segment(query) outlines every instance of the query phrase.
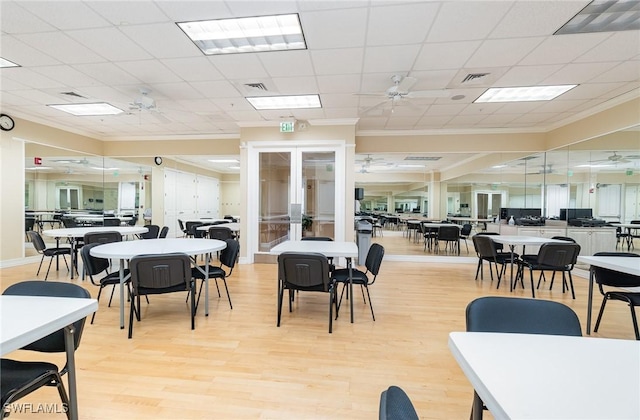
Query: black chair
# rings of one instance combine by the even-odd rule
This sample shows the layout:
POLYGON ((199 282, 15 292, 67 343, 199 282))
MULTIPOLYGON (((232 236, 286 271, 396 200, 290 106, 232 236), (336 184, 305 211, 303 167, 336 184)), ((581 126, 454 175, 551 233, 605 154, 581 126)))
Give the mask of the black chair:
MULTIPOLYGON (((486 261, 489 263, 489 268, 492 282, 493 280, 493 273, 492 264, 494 264, 498 282, 497 287, 499 288, 502 276, 506 268, 506 264, 510 264, 512 256, 510 252, 506 252, 498 251, 496 244, 488 235, 475 234, 472 238, 475 250, 479 259, 475 277, 476 281, 478 277, 479 272, 482 281, 483 277, 483 262, 486 261), (498 265, 502 265, 499 271, 498 269, 498 265)), ((518 254, 514 254, 513 258, 518 258, 518 254)))
MULTIPOLYGON (((83 263, 85 273, 89 276, 91 283, 99 287, 97 298, 98 302, 104 287, 112 286, 112 289, 108 304, 110 308, 116 286, 120 284, 120 279, 119 272, 115 272, 109 273, 110 264, 108 259, 96 257, 90 254, 90 250, 94 247, 102 245, 104 243, 94 243, 85 244, 81 249, 80 253, 83 263), (105 272, 105 276, 99 279, 93 278, 105 272)), ((131 296, 129 270, 125 268, 124 273, 126 277, 125 284, 127 288, 129 296, 131 296)), ((91 320, 91 324, 93 324, 96 312, 93 312, 91 320)))
POLYGON ((329 294, 329 333, 332 333, 333 309, 333 305, 336 305, 336 316, 338 309, 335 293, 335 284, 329 275, 329 267, 327 257, 322 254, 314 253, 285 252, 278 256, 278 301, 277 326, 280 327, 283 298, 285 290, 289 290, 289 311, 292 312, 293 295, 293 291, 300 291, 323 292, 329 294))
POLYGON ((411 401, 407 394, 400 387, 394 386, 390 386, 389 388, 381 393, 379 409, 379 420, 418 420, 419 418, 411 401))
MULTIPOLYGON (((368 251, 365 263, 366 271, 361 271, 352 267, 352 283, 355 285, 360 285, 362 294, 364 300, 369 302, 373 320, 375 321, 375 317, 369 292, 369 286, 374 284, 377 278, 385 250, 383 246, 377 243, 372 243, 368 251), (373 278, 369 280, 368 273, 372 274, 373 278), (366 289, 367 297, 365 298, 363 289, 366 289)), ((331 275, 333 281, 344 284, 342 290, 338 304, 339 308, 345 289, 349 283, 349 268, 336 269, 331 275)))
POLYGON ((178 218, 179 229, 183 232, 183 236, 186 236, 187 234, 187 229, 186 229, 183 221, 179 219, 178 218))
MULTIPOLYGON (((329 237, 321 236, 304 236, 300 239, 303 241, 333 241, 333 238, 329 237)), ((333 257, 327 257, 328 259, 330 272, 333 272, 336 268, 336 267, 333 263, 333 257)))
POLYGON ((136 226, 138 220, 138 216, 136 215, 133 215, 129 221, 127 221, 127 225, 132 226, 136 226))
POLYGON ((154 294, 161 294, 184 291, 188 292, 191 297, 190 311, 191 315, 191 330, 195 329, 195 282, 191 275, 190 258, 184 253, 170 253, 168 254, 144 255, 133 257, 130 262, 132 292, 130 310, 128 338, 132 338, 133 326, 133 317, 135 312, 137 321, 140 321, 140 296, 146 296, 154 294))
POLYGON ((103 231, 101 232, 89 232, 85 234, 83 238, 83 242, 85 245, 90 244, 101 244, 117 242, 121 242, 122 236, 119 232, 115 231, 103 231))
POLYGON ((228 239, 235 239, 235 236, 230 228, 226 227, 223 225, 218 225, 209 227, 208 232, 208 239, 215 239, 225 241, 228 239))
POLYGON ((464 240, 465 245, 466 247, 467 253, 469 252, 467 239, 468 240, 472 230, 472 225, 469 223, 465 223, 462 227, 459 233, 460 235, 459 239, 464 240))
POLYGON ((438 235, 438 230, 439 230, 437 226, 430 226, 431 222, 423 221, 420 225, 420 231, 422 232, 424 240, 424 251, 426 252, 427 248, 430 249, 434 248, 437 241, 438 235))
POLYGON ((438 229, 438 233, 436 243, 436 249, 439 253, 441 243, 444 243, 445 252, 450 245, 451 251, 457 251, 457 254, 460 255, 460 230, 457 226, 453 225, 451 226, 442 226, 438 229))
MULTIPOLYGON (((220 266, 214 266, 210 265, 208 269, 208 275, 209 279, 214 279, 219 298, 221 297, 220 290, 218 284, 218 279, 222 280, 224 285, 231 309, 233 309, 227 284, 226 279, 231 276, 239 255, 240 245, 238 241, 234 239, 225 239, 226 247, 220 253, 220 266), (224 267, 226 267, 229 271, 227 272, 224 267)), ((193 278, 202 280, 197 298, 196 307, 199 303, 200 297, 204 283, 204 277, 203 271, 207 268, 204 264, 198 268, 192 268, 192 276, 193 278)))
POLYGON ((160 231, 158 238, 166 238, 168 234, 169 230, 169 227, 167 226, 163 226, 163 227, 160 231))
MULTIPOLYGON (((520 259, 534 264, 536 263, 539 254, 524 254, 520 255, 520 259)), ((562 236, 555 236, 550 239, 561 240, 573 243, 577 243, 573 238, 562 236)), ((545 271, 540 269, 540 274, 536 288, 539 288, 541 280, 546 282, 545 271)), ((551 283, 552 287, 555 276, 556 271, 553 271, 552 276, 551 283)))
POLYGON ((149 230, 146 232, 138 235, 142 239, 157 239, 159 234, 160 228, 158 225, 153 225, 152 224, 144 226, 149 230))
POLYGON ((36 221, 35 217, 25 217, 25 235, 26 233, 26 232, 34 230, 34 227, 36 223, 36 221))
MULTIPOLYGON (((578 336, 582 336, 580 321, 574 311, 566 305, 556 302, 538 299, 498 297, 482 297, 474 300, 466 306, 466 330, 470 332, 489 332, 578 336)), ((472 418, 482 418, 482 410, 486 409, 479 395, 474 391, 474 399, 472 411, 472 418)))
POLYGON ((71 255, 71 248, 67 247, 61 247, 47 248, 41 236, 38 232, 32 230, 27 232, 26 232, 29 239, 32 243, 36 251, 42 256, 37 272, 36 276, 38 276, 41 268, 42 263, 45 257, 50 257, 50 259, 46 275, 44 280, 47 280, 53 258, 61 255, 69 271, 69 266, 66 259, 65 255, 71 255))
MULTIPOLYGON (((62 370, 54 363, 34 361, 19 361, 2 358, 0 364, 1 418, 9 416, 8 408, 16 401, 44 386, 55 386, 60 396, 63 406, 68 407, 70 403, 62 378, 68 371, 68 360, 62 370)), ((45 296, 79 298, 91 298, 90 293, 85 289, 75 284, 59 282, 25 281, 9 286, 2 294, 6 295, 45 296)), ((28 350, 46 353, 59 353, 66 352, 64 328, 23 347, 23 350, 28 350)), ((74 322, 73 327, 75 331, 73 337, 75 350, 79 347, 86 318, 74 322)), ((68 419, 70 413, 66 412, 68 419)))
MULTIPOLYGON (((186 231, 185 233, 187 237, 196 237, 198 231, 195 229, 199 226, 201 226, 205 224, 201 222, 195 222, 189 221, 187 222, 186 223, 186 231)), ((205 232, 201 231, 199 231, 203 233, 205 232)), ((199 237, 202 237, 202 233, 201 236, 199 237)))
MULTIPOLYGON (((611 270, 604 268, 592 266, 591 269, 600 291, 603 296, 603 299, 597 320, 594 328, 594 332, 598 331, 600 323, 606 304, 607 300, 617 300, 629 304, 636 340, 640 340, 640 333, 634 307, 640 306, 640 294, 619 289, 634 287, 640 287, 640 276, 636 276, 611 270), (614 290, 605 290, 602 286, 618 288, 614 290)), ((609 256, 638 258, 640 255, 632 253, 618 252, 601 252, 593 254, 596 256, 609 256)))
MULTIPOLYGON (((541 246, 536 259, 519 260, 519 273, 516 277, 516 282, 518 277, 522 280, 524 274, 523 269, 529 268, 532 292, 532 296, 535 297, 535 291, 533 281, 533 270, 551 271, 555 274, 557 272, 562 272, 563 278, 563 294, 567 288, 570 288, 573 299, 575 299, 575 295, 571 273, 576 263, 581 248, 579 244, 569 242, 565 243, 546 243, 541 246), (567 285, 567 276, 570 282, 567 285)), ((549 288, 551 290, 553 286, 553 277, 549 288)), ((538 281, 538 287, 539 287, 542 274, 538 281)))
POLYGON ((121 224, 121 222, 119 218, 110 218, 112 217, 106 218, 106 216, 103 220, 103 226, 112 226, 110 227, 116 226, 120 226, 121 224))

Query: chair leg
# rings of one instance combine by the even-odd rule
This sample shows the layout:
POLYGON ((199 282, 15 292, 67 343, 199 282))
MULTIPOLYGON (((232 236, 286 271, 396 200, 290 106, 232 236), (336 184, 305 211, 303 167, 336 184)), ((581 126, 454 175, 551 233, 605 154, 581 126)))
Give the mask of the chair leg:
POLYGON ((38 276, 42 265, 42 263, 44 259, 44 255, 43 255, 40 262, 36 275, 37 276, 38 276))
POLYGON ((370 296, 368 287, 367 285, 363 286, 365 287, 367 294, 367 296, 369 303, 372 315, 373 321, 375 321, 375 317, 374 313, 370 296))
POLYGON ((191 305, 190 309, 191 315, 191 329, 194 330, 195 328, 195 312, 196 308, 195 297, 195 285, 196 283, 194 279, 191 279, 190 283, 191 305))
POLYGON ((483 270, 481 270, 483 263, 482 259, 479 259, 476 272, 475 279, 476 280, 478 279, 478 275, 480 272, 481 276, 481 280, 483 280, 482 276, 483 272, 483 270))
POLYGON ((634 306, 630 303, 629 304, 629 305, 631 312, 632 321, 635 333, 636 339, 636 340, 640 340, 640 332, 638 326, 638 324, 634 306))
MULTIPOLYGON (((228 299, 230 305, 230 309, 233 309, 227 284, 225 278, 222 278, 222 280, 224 283, 225 288, 228 299)), ((217 281, 216 282, 217 284, 217 281)))
POLYGON ((130 339, 132 338, 133 322, 134 313, 135 309, 135 297, 131 299, 130 308, 129 322, 128 337, 130 339))
POLYGON ((606 294, 605 297, 603 299, 601 306, 596 322, 595 326, 593 331, 596 332, 598 331, 599 325, 601 321, 601 320, 608 298, 606 294))
POLYGON ((572 275, 570 271, 568 271, 569 283, 572 295, 572 297, 575 301, 575 293, 572 279, 572 275))
MULTIPOLYGON (((70 401, 60 374, 56 373, 55 375, 55 379, 53 381, 55 384, 62 402, 64 408, 65 407, 69 407, 70 401)), ((70 419, 70 414, 68 410, 67 411, 67 418, 70 419)))
POLYGON ((278 293, 278 300, 277 321, 277 325, 279 328, 281 319, 282 306, 284 294, 284 289, 281 281, 280 281, 278 293))
POLYGON ((329 293, 329 333, 332 333, 333 309, 333 303, 334 299, 335 287, 333 284, 330 288, 329 293))

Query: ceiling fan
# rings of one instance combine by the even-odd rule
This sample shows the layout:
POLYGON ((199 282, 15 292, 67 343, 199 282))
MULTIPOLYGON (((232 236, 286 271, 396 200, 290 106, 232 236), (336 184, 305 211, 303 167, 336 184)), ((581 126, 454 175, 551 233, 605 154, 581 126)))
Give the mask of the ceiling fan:
POLYGON ((146 111, 150 113, 155 117, 161 122, 170 122, 158 108, 154 99, 149 95, 150 91, 145 88, 140 88, 140 96, 134 99, 133 102, 129 103, 129 116, 133 113, 130 111, 140 111, 138 112, 146 111))
POLYGON ((609 156, 604 159, 594 160, 590 163, 600 163, 604 162, 612 164, 625 163, 631 163, 631 159, 640 159, 640 155, 632 155, 624 156, 619 154, 618 155, 616 151, 612 151, 613 154, 609 156))
POLYGON ((398 74, 394 74, 391 78, 393 85, 387 88, 385 92, 357 93, 354 95, 365 96, 369 96, 386 97, 386 99, 362 112, 366 113, 387 103, 391 102, 391 109, 392 113, 396 104, 403 100, 418 98, 441 98, 450 96, 450 92, 444 89, 434 90, 410 91, 411 87, 417 82, 416 78, 405 76, 398 74))
POLYGON ((357 163, 361 163, 363 167, 367 167, 368 168, 372 163, 385 160, 382 157, 378 158, 373 158, 369 153, 365 158, 356 160, 357 163))
POLYGON ((550 174, 554 173, 554 170, 551 164, 547 164, 549 165, 542 165, 538 171, 531 172, 527 172, 526 175, 531 175, 546 174, 550 174))

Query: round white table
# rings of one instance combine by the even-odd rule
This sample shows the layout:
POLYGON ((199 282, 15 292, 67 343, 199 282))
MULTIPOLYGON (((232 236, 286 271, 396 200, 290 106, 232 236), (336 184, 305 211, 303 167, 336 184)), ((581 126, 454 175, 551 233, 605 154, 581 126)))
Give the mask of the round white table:
POLYGON ((68 238, 71 245, 71 279, 73 279, 73 274, 74 272, 73 267, 75 267, 74 255, 75 243, 77 238, 83 238, 86 233, 109 231, 117 231, 123 236, 149 232, 146 227, 134 227, 99 226, 95 227, 84 227, 68 228, 44 230, 42 234, 46 236, 56 238, 57 243, 60 238, 68 238))
POLYGON ((129 260, 137 255, 154 254, 183 253, 191 256, 195 267, 199 268, 193 257, 201 254, 205 254, 205 264, 206 270, 202 271, 205 276, 205 315, 208 316, 209 296, 208 269, 210 262, 210 253, 222 250, 227 247, 224 241, 196 238, 165 238, 163 239, 152 239, 136 241, 131 241, 111 243, 97 246, 91 249, 90 254, 95 257, 120 260, 119 270, 120 276, 120 328, 124 329, 124 284, 125 280, 124 271, 124 260, 129 260))
POLYGON ((240 224, 238 223, 225 223, 221 224, 211 225, 199 226, 195 229, 201 231, 207 231, 207 233, 209 229, 213 227, 225 227, 230 229, 231 231, 236 232, 240 231, 240 224))

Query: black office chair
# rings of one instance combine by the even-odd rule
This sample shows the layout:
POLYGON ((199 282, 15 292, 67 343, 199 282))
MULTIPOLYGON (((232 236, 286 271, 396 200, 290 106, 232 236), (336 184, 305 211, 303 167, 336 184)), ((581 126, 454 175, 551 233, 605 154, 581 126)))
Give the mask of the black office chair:
MULTIPOLYGON (((324 236, 304 236, 300 239, 303 241, 333 241, 333 238, 324 236)), ((327 257, 328 259, 330 272, 333 272, 336 268, 336 267, 333 262, 333 257, 327 257)))
MULTIPOLYGON (((522 261, 530 262, 534 264, 537 262, 538 254, 524 254, 519 256, 522 261)), ((550 239, 561 240, 572 243, 577 243, 573 238, 564 236, 555 236, 550 239)), ((545 270, 541 269, 540 274, 536 288, 539 288, 541 280, 542 281, 546 282, 545 270)), ((551 290, 553 283, 555 277, 556 271, 553 271, 552 275, 551 284, 550 290, 551 290)))
POLYGON ((449 246, 450 246, 451 251, 457 251, 457 254, 460 255, 460 230, 457 226, 451 225, 453 226, 441 226, 438 230, 437 238, 436 243, 436 249, 439 253, 441 243, 444 243, 444 250, 446 251, 449 246))
POLYGON ((128 338, 132 338, 133 328, 133 317, 135 312, 137 321, 141 321, 140 312, 140 296, 145 296, 153 294, 161 294, 184 291, 190 293, 191 299, 190 309, 191 315, 191 330, 195 329, 195 282, 191 275, 190 258, 184 253, 170 253, 168 254, 145 255, 133 257, 130 262, 132 294, 130 310, 128 338))
POLYGON ((167 226, 163 226, 163 227, 160 231, 158 238, 166 238, 168 234, 169 230, 169 227, 167 226))
POLYGON ((69 271, 69 266, 66 259, 65 255, 71 255, 71 247, 61 247, 47 248, 41 236, 38 232, 32 230, 27 232, 26 232, 36 251, 42 256, 37 272, 36 276, 38 276, 41 268, 42 263, 45 257, 50 257, 50 259, 46 275, 44 280, 47 280, 53 258, 61 255, 69 271))
POLYGON ((467 254, 469 251, 468 244, 467 240, 468 240, 472 230, 472 225, 469 223, 465 223, 462 227, 459 233, 460 235, 459 239, 464 240, 465 246, 466 246, 467 254))
MULTIPOLYGON (((475 279, 477 280, 479 272, 481 280, 483 280, 483 262, 486 261, 489 263, 489 267, 491 279, 493 282, 493 273, 492 264, 494 264, 496 273, 498 279, 497 288, 499 288, 501 279, 505 271, 507 264, 511 263, 511 253, 498 251, 496 244, 488 235, 475 234, 472 238, 475 250, 478 256, 478 264, 475 279), (498 271, 498 265, 502 266, 498 271)), ((517 259, 518 255, 514 254, 513 258, 517 259)))
POLYGON ((186 223, 186 231, 185 233, 187 237, 196 237, 198 234, 200 238, 204 233, 204 231, 197 231, 196 228, 205 224, 201 222, 195 222, 189 221, 187 222, 186 223))
POLYGON ((136 226, 138 220, 138 216, 136 215, 133 215, 129 221, 127 221, 127 225, 130 226, 136 226))
MULTIPOLYGON (((360 285, 362 294, 364 300, 369 302, 373 320, 375 321, 375 317, 369 292, 369 286, 374 284, 377 278, 385 250, 383 246, 377 243, 372 243, 368 251, 365 263, 366 271, 361 271, 352 267, 352 283, 355 285, 360 285), (367 296, 365 299, 364 290, 366 288, 367 296), (370 272, 373 277, 369 279, 368 275, 370 272)), ((344 268, 335 270, 331 274, 332 280, 338 283, 342 283, 343 286, 338 303, 339 309, 345 289, 349 283, 349 268, 344 268)))
MULTIPOLYGON (((600 293, 604 296, 596 323, 593 331, 597 333, 606 304, 608 300, 617 300, 629 304, 636 340, 640 340, 640 333, 634 307, 640 306, 640 293, 627 291, 620 289, 635 287, 640 287, 640 276, 636 276, 600 267, 592 266, 591 269, 594 275, 594 278, 598 285, 600 293), (602 286, 617 288, 613 290, 611 289, 605 290, 602 286)), ((638 258, 640 255, 632 253, 620 252, 601 252, 593 254, 596 256, 609 256, 638 258)))
MULTIPOLYGON (((25 236, 27 232, 30 231, 34 230, 34 226, 36 225, 36 221, 35 217, 25 217, 25 236)), ((28 240, 28 236, 27 234, 27 238, 28 240)))
POLYGON ((215 239, 224 241, 228 239, 235 239, 235 236, 230 228, 226 227, 223 225, 217 225, 209 227, 208 232, 208 239, 215 239))
POLYGON ((101 244, 117 242, 121 242, 122 236, 119 232, 115 231, 103 231, 101 232, 89 232, 85 234, 83 238, 83 242, 85 245, 90 244, 101 244))
MULTIPOLYGON (((566 305, 556 302, 538 299, 499 297, 490 297, 479 297, 466 306, 466 329, 470 332, 489 332, 578 336, 582 336, 580 321, 574 311, 566 305)), ((486 408, 478 395, 474 390, 474 399, 472 411, 472 419, 475 411, 480 409, 478 417, 482 418, 482 410, 486 408)))
MULTIPOLYGON (((16 401, 44 386, 55 386, 60 396, 63 406, 68 407, 70 403, 62 378, 68 371, 67 361, 62 369, 53 363, 36 361, 19 361, 2 358, 0 364, 1 419, 9 416, 9 407, 16 401)), ((36 281, 26 281, 10 285, 2 295, 43 296, 79 298, 91 298, 90 293, 80 286, 71 283, 36 281)), ((59 353, 66 352, 64 329, 61 329, 24 347, 22 349, 47 353, 59 353)), ((79 348, 86 317, 73 323, 74 332, 73 336, 75 349, 79 348)))
POLYGON ((333 306, 336 305, 336 315, 338 310, 335 292, 335 284, 329 275, 329 267, 327 258, 323 254, 313 253, 286 252, 278 255, 278 299, 277 326, 280 327, 283 298, 284 299, 284 290, 289 290, 289 311, 292 312, 293 295, 293 291, 302 291, 323 292, 329 294, 329 333, 332 333, 333 310, 333 306))
POLYGON ((140 239, 157 239, 159 234, 160 229, 161 228, 157 225, 150 224, 145 226, 148 230, 147 232, 139 234, 140 239))
MULTIPOLYGON (((532 292, 532 297, 535 297, 535 292, 533 280, 533 270, 552 271, 554 276, 556 272, 562 272, 563 290, 563 294, 567 288, 570 288, 573 299, 575 299, 575 295, 571 273, 576 263, 581 248, 579 244, 568 242, 566 244, 562 243, 546 243, 541 246, 536 259, 519 260, 519 271, 516 282, 518 278, 523 279, 525 267, 529 269, 532 292), (570 282, 567 285, 567 276, 570 282)), ((549 288, 551 290, 553 286, 553 277, 549 288)), ((539 287, 542 274, 538 281, 538 287, 539 287)))
POLYGON ((103 221, 103 226, 110 226, 112 227, 121 225, 121 222, 119 218, 104 218, 103 221))
MULTIPOLYGON (((208 275, 209 279, 214 279, 219 298, 221 297, 220 290, 218 284, 218 278, 223 281, 226 292, 231 309, 233 309, 227 284, 226 279, 231 276, 239 255, 240 245, 238 241, 234 239, 225 239, 226 247, 220 253, 220 266, 214 266, 210 265, 208 269, 208 275), (226 267, 229 271, 227 272, 224 267, 226 267)), ((197 297, 196 307, 198 306, 204 283, 205 275, 201 272, 205 270, 206 266, 202 265, 200 269, 192 268, 192 276, 193 278, 202 280, 197 297)))
POLYGON ((419 418, 413 405, 410 399, 403 389, 396 386, 390 386, 389 388, 381 393, 379 409, 379 420, 418 420, 419 418))
POLYGON ((183 221, 179 219, 178 218, 178 222, 180 231, 182 231, 183 235, 183 237, 187 235, 187 229, 186 229, 183 221))

